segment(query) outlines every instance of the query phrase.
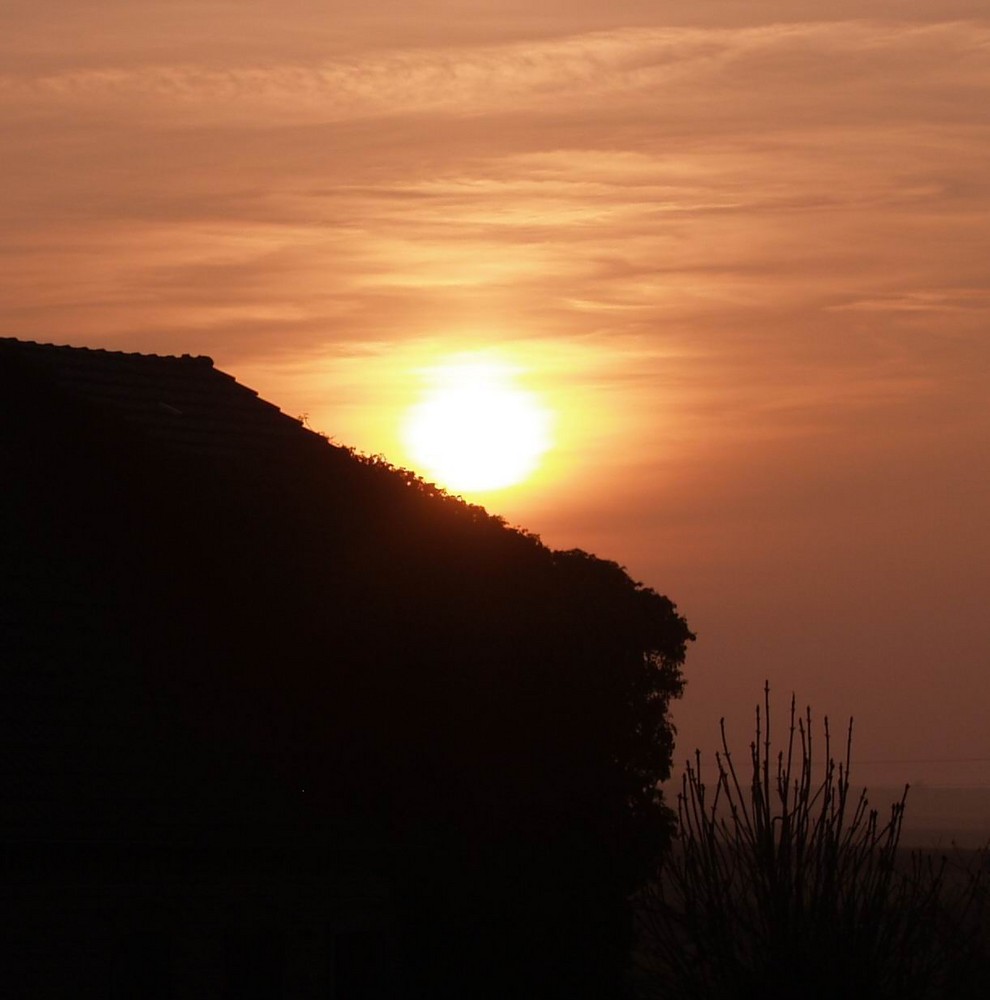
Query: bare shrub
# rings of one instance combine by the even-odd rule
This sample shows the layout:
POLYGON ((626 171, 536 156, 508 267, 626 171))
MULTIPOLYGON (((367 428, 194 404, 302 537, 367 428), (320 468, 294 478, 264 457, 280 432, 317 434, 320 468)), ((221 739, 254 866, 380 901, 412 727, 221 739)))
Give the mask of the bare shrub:
POLYGON ((966 870, 928 851, 907 855, 898 848, 908 787, 883 822, 864 792, 850 793, 852 719, 847 730, 843 759, 834 759, 828 720, 824 721, 824 759, 819 766, 814 754, 810 708, 799 717, 792 697, 787 745, 773 756, 769 685, 756 712, 756 736, 750 747, 750 775, 745 785, 733 761, 722 720, 715 788, 710 792, 701 778, 701 753, 687 766, 678 798, 679 836, 639 902, 642 922, 639 982, 644 996, 716 998, 840 997, 913 998, 974 996, 987 980, 979 939, 986 889, 985 871, 971 864, 966 870))

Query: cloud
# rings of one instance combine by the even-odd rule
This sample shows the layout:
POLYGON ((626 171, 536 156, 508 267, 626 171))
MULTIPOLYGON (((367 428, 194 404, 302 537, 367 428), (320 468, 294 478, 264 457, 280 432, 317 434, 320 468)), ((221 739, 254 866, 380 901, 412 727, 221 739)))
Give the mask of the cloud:
POLYGON ((208 62, 86 67, 42 72, 8 72, 0 77, 0 104, 19 113, 81 115, 119 120, 133 110, 151 117, 154 125, 256 125, 314 124, 402 114, 495 114, 505 111, 594 111, 594 102, 625 103, 651 94, 657 119, 690 122, 689 114, 703 108, 709 121, 748 111, 784 124, 817 103, 867 114, 879 103, 899 117, 916 115, 918 109, 898 99, 908 90, 925 100, 927 81, 944 73, 945 58, 952 58, 951 88, 977 102, 986 77, 984 60, 990 29, 984 23, 966 22, 920 26, 849 21, 731 29, 631 28, 497 44, 453 47, 442 45, 358 53, 321 61, 233 60, 219 68, 208 62), (859 105, 866 85, 878 87, 865 108, 859 105), (760 104, 746 106, 757 95, 760 104))
POLYGON ((395 421, 416 392, 416 370, 437 354, 497 345, 514 356, 562 413, 556 457, 539 491, 503 495, 498 510, 556 544, 600 551, 675 596, 702 637, 691 657, 689 700, 677 718, 687 747, 731 700, 754 698, 767 674, 821 707, 846 690, 852 709, 890 738, 890 700, 874 693, 896 668, 900 703, 916 727, 930 703, 936 659, 943 718, 986 702, 987 501, 990 246, 985 97, 990 87, 990 23, 982 0, 753 0, 618 0, 606 5, 560 0, 288 1, 82 0, 41 4, 8 0, 0 17, 0 302, 6 335, 145 351, 203 353, 278 404, 349 445, 399 458, 395 421))
MULTIPOLYGON (((233 360, 373 340, 426 341, 476 330, 533 343, 565 336, 613 353, 633 350, 644 373, 678 372, 680 417, 700 435, 737 421, 765 422, 799 395, 815 411, 816 383, 873 385, 876 399, 918 391, 917 372, 904 356, 930 358, 903 324, 931 311, 952 317, 955 337, 967 339, 985 306, 987 239, 975 210, 987 197, 982 116, 990 27, 985 21, 926 22, 917 3, 899 20, 814 20, 766 3, 746 25, 705 24, 706 12, 659 25, 647 5, 625 5, 643 21, 637 26, 564 18, 535 27, 521 6, 487 43, 458 26, 410 44, 359 42, 355 20, 331 57, 280 32, 267 49, 257 33, 274 8, 250 4, 239 32, 212 49, 192 44, 184 61, 161 61, 182 51, 189 29, 188 9, 165 23, 157 51, 120 8, 144 58, 126 57, 110 45, 80 59, 47 57, 16 63, 0 80, 0 99, 9 153, 0 169, 8 265, 0 295, 25 334, 72 322, 80 337, 104 334, 128 345, 201 337, 204 349, 233 360)), ((635 409, 645 428, 656 410, 645 390, 635 409)), ((220 4, 206 10, 207 27, 230 15, 220 4)), ((834 395, 852 409, 861 390, 834 395)), ((951 364, 942 359, 932 377, 947 378, 951 364)))

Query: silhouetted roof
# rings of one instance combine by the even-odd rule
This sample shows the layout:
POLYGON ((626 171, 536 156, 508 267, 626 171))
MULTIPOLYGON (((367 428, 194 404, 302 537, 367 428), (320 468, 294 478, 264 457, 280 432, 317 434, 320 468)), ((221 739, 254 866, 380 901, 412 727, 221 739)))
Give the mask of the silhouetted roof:
MULTIPOLYGON (((16 802, 0 819, 0 840, 28 841, 57 835, 74 840, 100 839, 130 810, 143 809, 146 759, 137 752, 149 720, 140 712, 148 666, 131 636, 140 633, 133 614, 146 603, 156 645, 182 614, 193 619, 204 592, 164 612, 159 591, 143 599, 169 572, 161 553, 171 547, 195 557, 195 545, 186 534, 195 519, 170 504, 189 486, 191 511, 216 484, 211 470, 224 466, 261 470, 267 480, 288 481, 276 470, 280 457, 324 440, 199 355, 165 356, 83 348, 0 338, 0 372, 7 396, 0 437, 30 443, 9 453, 25 464, 2 468, 9 475, 0 509, 6 530, 0 534, 0 633, 3 637, 5 695, 0 715, 0 788, 16 802), (167 517, 151 503, 159 494, 134 485, 171 453, 180 459, 161 479, 190 460, 192 475, 160 498, 167 517), (66 472, 58 442, 81 448, 80 460, 66 472), (140 510, 141 529, 128 523, 127 510, 140 510), (107 454, 121 456, 119 465, 104 463, 107 454)), ((192 814, 168 819, 172 826, 203 824, 192 814)), ((205 527, 198 547, 205 553, 214 533, 205 527)), ((230 553, 203 556, 222 569, 230 553)), ((192 593, 195 582, 182 577, 182 585, 192 593)))
POLYGON ((212 456, 256 455, 278 451, 280 446, 309 435, 299 421, 285 414, 227 374, 215 368, 212 359, 202 355, 165 356, 61 346, 0 337, 0 364, 21 363, 61 390, 118 417, 177 451, 212 456))

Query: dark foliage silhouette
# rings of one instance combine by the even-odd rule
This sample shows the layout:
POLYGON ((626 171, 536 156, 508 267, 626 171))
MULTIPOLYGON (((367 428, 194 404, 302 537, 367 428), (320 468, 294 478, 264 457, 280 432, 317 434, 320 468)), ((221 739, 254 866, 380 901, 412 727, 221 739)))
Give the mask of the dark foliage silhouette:
POLYGON ((814 755, 811 711, 799 717, 792 698, 787 741, 776 754, 771 739, 769 686, 758 709, 747 775, 739 775, 730 752, 722 720, 722 751, 716 755, 717 777, 713 790, 702 781, 700 753, 686 769, 678 802, 678 838, 642 898, 642 993, 648 997, 761 998, 858 996, 895 999, 983 996, 988 968, 983 950, 986 873, 980 856, 962 862, 920 851, 907 855, 898 848, 908 789, 885 821, 869 805, 865 791, 853 795, 850 784, 852 721, 847 732, 844 757, 834 758, 827 718, 824 724, 824 756, 820 764, 814 755))
MULTIPOLYGON (((361 457, 300 427, 262 455, 246 451, 223 460, 163 444, 107 408, 53 385, 42 365, 12 353, 0 358, 2 501, 4 681, 8 712, 3 794, 5 854, 19 872, 46 871, 53 885, 70 884, 81 867, 127 868, 147 891, 130 915, 109 915, 144 941, 161 940, 153 929, 181 919, 158 881, 254 876, 307 884, 332 856, 359 857, 387 877, 396 973, 406 998, 620 996, 629 941, 628 896, 650 871, 673 821, 655 787, 669 774, 672 740, 667 704, 680 694, 688 628, 670 600, 632 581, 620 567, 578 551, 560 552, 377 458, 361 457)), ((108 995, 105 965, 92 949, 69 972, 72 996, 108 995)), ((69 933, 39 909, 37 935, 69 933)))

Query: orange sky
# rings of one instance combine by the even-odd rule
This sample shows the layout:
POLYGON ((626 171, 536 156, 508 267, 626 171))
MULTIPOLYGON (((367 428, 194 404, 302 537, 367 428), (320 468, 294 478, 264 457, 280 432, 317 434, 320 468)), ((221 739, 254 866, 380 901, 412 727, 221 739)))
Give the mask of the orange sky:
MULTIPOLYGON (((559 409, 558 447, 542 479, 486 503, 557 547, 580 546, 617 561, 677 602, 700 636, 689 657, 678 756, 713 746, 720 714, 746 734, 763 679, 837 717, 856 714, 860 759, 990 758, 990 396, 990 21, 984 0, 620 2, 423 2, 66 0, 44 4, 7 0, 0 11, 1 333, 28 339, 159 353, 198 352, 338 441, 395 458, 398 414, 414 399, 421 369, 446 352, 500 346, 559 409)), ((990 763, 862 765, 862 779, 990 784, 990 763)))

